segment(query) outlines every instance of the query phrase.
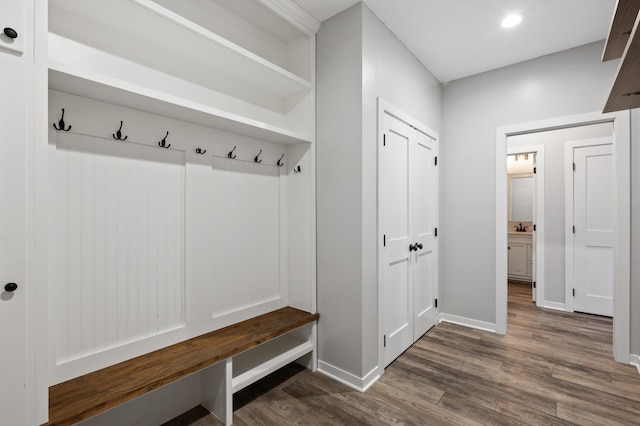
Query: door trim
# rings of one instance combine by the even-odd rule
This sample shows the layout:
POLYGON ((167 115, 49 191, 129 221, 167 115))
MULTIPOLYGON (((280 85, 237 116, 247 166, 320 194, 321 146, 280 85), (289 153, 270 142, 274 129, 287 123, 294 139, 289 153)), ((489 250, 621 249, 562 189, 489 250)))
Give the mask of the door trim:
POLYGON ((614 211, 614 300, 613 343, 614 360, 628 364, 630 360, 630 208, 630 137, 631 129, 630 110, 604 114, 597 112, 562 117, 540 121, 497 127, 496 132, 496 289, 496 331, 501 334, 507 334, 507 230, 504 224, 507 220, 507 189, 506 156, 508 136, 608 122, 613 122, 613 149, 616 185, 614 211))
POLYGON ((573 268, 574 254, 574 245, 569 243, 573 238, 573 232, 570 225, 574 220, 574 189, 573 152, 574 148, 591 146, 606 145, 612 144, 610 138, 595 138, 576 141, 567 141, 565 144, 565 163, 564 167, 565 181, 564 185, 565 191, 565 311, 570 312, 574 312, 574 298, 572 292, 574 285, 574 272, 573 268))
MULTIPOLYGON (((383 337, 384 321, 381 302, 383 295, 383 265, 382 250, 379 249, 383 246, 382 221, 381 213, 383 200, 378 196, 380 189, 380 151, 383 143, 384 135, 383 116, 386 113, 398 119, 419 130, 439 143, 439 134, 381 97, 377 97, 377 125, 376 176, 377 216, 376 220, 377 226, 377 237, 376 256, 378 265, 377 270, 377 279, 376 279, 378 299, 377 345, 378 349, 378 377, 385 373, 383 337)), ((439 274, 438 276, 435 297, 439 298, 439 274)), ((439 224, 439 216, 437 213, 435 217, 436 224, 439 224)), ((436 261, 440 262, 437 256, 436 261)))
MULTIPOLYGON (((544 293, 545 286, 544 269, 544 232, 545 228, 544 219, 545 204, 544 200, 545 170, 545 166, 544 145, 534 145, 530 146, 521 146, 507 147, 507 154, 514 154, 535 153, 536 157, 536 166, 535 219, 536 230, 534 235, 535 257, 534 265, 535 269, 536 295, 536 306, 541 307, 546 307, 544 293)), ((503 222, 502 227, 508 222, 503 222)))

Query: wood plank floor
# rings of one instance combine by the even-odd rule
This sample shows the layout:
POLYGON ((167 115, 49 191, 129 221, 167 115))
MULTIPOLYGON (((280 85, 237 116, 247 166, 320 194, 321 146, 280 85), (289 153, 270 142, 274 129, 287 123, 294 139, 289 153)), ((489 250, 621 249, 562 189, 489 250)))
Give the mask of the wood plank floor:
MULTIPOLYGON (((509 284, 508 334, 504 336, 444 323, 436 326, 387 368, 384 375, 365 394, 355 391, 318 373, 314 374, 295 365, 290 365, 240 392, 234 399, 234 425, 576 425, 640 425, 640 375, 634 367, 615 363, 612 358, 612 319, 603 317, 539 309, 531 301, 530 286, 509 284)), ((222 424, 200 406, 165 424, 170 426, 222 424)))

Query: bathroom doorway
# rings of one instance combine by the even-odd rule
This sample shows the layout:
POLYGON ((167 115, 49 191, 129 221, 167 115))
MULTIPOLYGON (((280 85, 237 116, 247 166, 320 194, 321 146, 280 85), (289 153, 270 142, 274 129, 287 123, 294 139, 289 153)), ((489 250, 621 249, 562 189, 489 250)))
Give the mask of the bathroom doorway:
POLYGON ((544 160, 544 146, 532 146, 530 147, 512 147, 508 149, 507 163, 508 197, 507 231, 508 235, 508 275, 509 285, 529 286, 532 300, 535 303, 537 299, 544 300, 544 297, 539 298, 537 294, 537 277, 544 275, 537 271, 537 260, 543 257, 542 253, 538 253, 538 248, 543 249, 536 241, 538 225, 537 219, 545 216, 536 210, 539 205, 544 207, 544 165, 539 163, 538 156, 544 160))

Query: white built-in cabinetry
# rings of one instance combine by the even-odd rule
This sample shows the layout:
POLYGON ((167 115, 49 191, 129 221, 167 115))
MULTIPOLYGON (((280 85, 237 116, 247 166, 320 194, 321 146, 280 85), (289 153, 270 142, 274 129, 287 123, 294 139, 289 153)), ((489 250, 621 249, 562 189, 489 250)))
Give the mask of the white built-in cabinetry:
MULTIPOLYGON (((46 255, 41 262, 49 288, 50 385, 287 305, 315 313, 315 198, 314 194, 315 80, 315 33, 320 25, 290 0, 116 0, 102 3, 77 0, 40 0, 39 6, 48 10, 48 27, 35 29, 48 46, 37 53, 48 74, 48 85, 35 98, 48 104, 47 140, 39 142, 37 154, 45 166, 37 183, 39 226, 47 235, 46 255)), ((233 359, 231 391, 237 390, 301 355, 312 353, 305 364, 315 369, 315 325, 309 325, 233 359)))
POLYGON ((33 59, 33 35, 30 17, 33 12, 33 1, 14 0, 2 2, 0 10, 0 129, 2 136, 0 143, 0 198, 2 205, 0 212, 0 331, 0 363, 2 367, 0 390, 3 396, 0 400, 0 423, 9 425, 36 424, 37 420, 34 407, 30 400, 34 382, 34 370, 29 351, 34 340, 28 333, 33 330, 33 308, 28 303, 34 299, 33 276, 27 272, 28 257, 32 252, 27 237, 27 228, 31 224, 27 217, 27 188, 30 183, 27 172, 33 145, 33 59))
POLYGON ((533 253, 532 234, 508 234, 508 278, 517 280, 528 281, 532 281, 533 257, 533 253))

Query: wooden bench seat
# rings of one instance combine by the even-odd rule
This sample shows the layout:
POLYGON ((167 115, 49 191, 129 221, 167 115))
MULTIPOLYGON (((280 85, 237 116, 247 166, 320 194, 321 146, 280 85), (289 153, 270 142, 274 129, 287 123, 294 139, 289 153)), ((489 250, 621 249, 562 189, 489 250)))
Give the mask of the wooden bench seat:
POLYGON ((318 319, 318 314, 312 314, 290 307, 287 307, 190 339, 50 387, 49 396, 49 425, 71 424, 83 420, 135 398, 143 394, 239 354, 318 319))

